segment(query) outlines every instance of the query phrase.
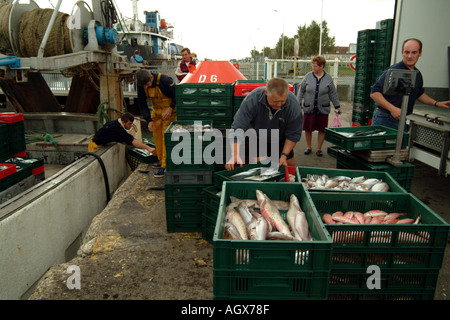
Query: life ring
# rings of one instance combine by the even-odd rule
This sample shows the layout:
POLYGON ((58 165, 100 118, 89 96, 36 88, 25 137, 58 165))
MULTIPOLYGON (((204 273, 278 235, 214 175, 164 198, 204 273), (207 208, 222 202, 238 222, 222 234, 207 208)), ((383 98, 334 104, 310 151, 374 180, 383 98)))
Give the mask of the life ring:
MULTIPOLYGON (((350 63, 350 67, 355 71, 356 71, 356 68, 352 65, 354 64, 350 63)), ((353 61, 356 57, 356 55, 354 55, 351 59, 350 61, 353 61)))
POLYGON ((234 63, 236 64, 233 64, 235 68, 239 70, 239 66, 240 68, 239 63, 234 63))

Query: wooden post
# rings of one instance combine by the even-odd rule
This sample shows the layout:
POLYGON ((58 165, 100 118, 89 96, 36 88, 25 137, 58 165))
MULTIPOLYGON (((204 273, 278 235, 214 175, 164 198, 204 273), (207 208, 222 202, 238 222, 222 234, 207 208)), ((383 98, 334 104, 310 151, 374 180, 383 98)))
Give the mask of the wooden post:
MULTIPOLYGON (((100 75, 100 104, 107 101, 108 103, 106 107, 116 109, 122 112, 124 111, 123 100, 122 82, 120 80, 120 71, 114 69, 113 63, 111 61, 111 57, 108 53, 105 63, 99 63, 100 75)), ((108 109, 107 112, 108 116, 111 120, 115 120, 121 117, 121 113, 108 109)))

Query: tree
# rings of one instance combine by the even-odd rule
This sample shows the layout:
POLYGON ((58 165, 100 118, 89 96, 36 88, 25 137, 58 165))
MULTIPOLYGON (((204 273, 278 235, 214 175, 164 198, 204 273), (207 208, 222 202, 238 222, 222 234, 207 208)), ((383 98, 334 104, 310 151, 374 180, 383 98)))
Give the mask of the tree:
MULTIPOLYGON (((316 21, 312 21, 312 23, 308 26, 304 25, 298 27, 297 35, 293 37, 299 39, 299 56, 308 56, 315 55, 319 53, 320 38, 320 25, 316 21)), ((322 52, 327 52, 333 49, 335 45, 335 37, 329 37, 329 31, 326 20, 322 22, 322 52)))

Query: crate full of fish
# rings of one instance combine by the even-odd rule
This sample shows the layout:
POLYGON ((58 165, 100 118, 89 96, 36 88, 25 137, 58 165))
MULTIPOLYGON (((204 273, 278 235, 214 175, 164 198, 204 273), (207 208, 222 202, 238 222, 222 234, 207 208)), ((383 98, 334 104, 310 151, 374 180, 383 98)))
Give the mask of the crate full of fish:
MULTIPOLYGON (((329 128, 325 128, 325 140, 339 147, 339 148, 351 151, 356 150, 367 150, 390 149, 395 149, 397 141, 397 130, 383 126, 359 126, 357 127, 351 127, 329 128)), ((407 148, 409 141, 409 133, 404 131, 402 141, 402 148, 407 148)))
POLYGON ((166 169, 169 171, 181 171, 198 170, 203 171, 210 170, 214 170, 215 154, 215 131, 213 128, 211 120, 186 120, 182 121, 173 121, 166 130, 164 135, 166 150, 166 169))
POLYGON ((333 240, 333 268, 365 267, 374 262, 378 265, 393 268, 440 268, 447 243, 450 226, 438 215, 412 194, 390 193, 379 194, 357 193, 327 193, 310 193, 316 209, 323 221, 333 240), (376 250, 385 250, 381 252, 376 250))
POLYGON ((18 157, 11 157, 7 159, 6 158, 5 163, 14 164, 19 164, 30 165, 31 170, 33 175, 37 175, 45 172, 44 159, 42 158, 36 158, 24 157, 26 158, 18 157))
POLYGON ((219 97, 226 97, 233 96, 234 88, 234 83, 184 83, 175 86, 176 94, 177 97, 184 97, 201 96, 212 97, 210 96, 219 97))
POLYGON ((308 167, 296 167, 296 179, 306 185, 308 191, 315 192, 336 192, 340 191, 357 192, 387 192, 408 193, 389 173, 380 171, 349 170, 308 167))
POLYGON ((219 188, 222 188, 223 181, 233 181, 256 182, 260 182, 277 181, 281 180, 284 181, 285 177, 285 170, 284 166, 279 168, 277 167, 275 168, 271 166, 271 163, 264 164, 260 163, 255 163, 253 164, 248 164, 241 166, 243 167, 238 166, 231 170, 226 170, 218 171, 214 173, 214 185, 219 188))
POLYGON ((0 191, 3 191, 16 184, 20 182, 26 178, 32 175, 32 168, 31 164, 25 163, 18 163, 14 164, 0 164, 0 167, 9 167, 6 169, 0 170, 5 172, 2 179, 0 179, 0 191), (12 167, 15 166, 15 171, 11 173, 12 167))
POLYGON ((214 268, 213 266, 214 299, 326 299, 331 261, 331 238, 315 210, 310 197, 304 185, 296 183, 241 182, 227 181, 222 186, 221 200, 213 240, 214 268))
POLYGON ((411 187, 412 182, 414 175, 414 171, 415 167, 414 164, 405 161, 402 165, 398 166, 394 166, 386 162, 372 163, 352 154, 353 153, 343 150, 338 150, 336 160, 337 158, 336 164, 337 168, 342 169, 351 169, 378 172, 385 172, 390 174, 399 184, 402 187, 409 192, 411 187))

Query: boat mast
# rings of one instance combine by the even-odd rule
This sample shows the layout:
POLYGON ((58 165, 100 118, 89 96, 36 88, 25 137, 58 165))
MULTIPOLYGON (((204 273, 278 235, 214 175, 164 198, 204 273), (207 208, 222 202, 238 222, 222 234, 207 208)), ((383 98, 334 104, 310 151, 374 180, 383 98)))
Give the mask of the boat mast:
POLYGON ((133 14, 133 20, 135 25, 136 23, 136 22, 138 19, 138 10, 137 1, 139 0, 132 0, 133 14))

